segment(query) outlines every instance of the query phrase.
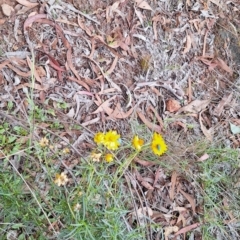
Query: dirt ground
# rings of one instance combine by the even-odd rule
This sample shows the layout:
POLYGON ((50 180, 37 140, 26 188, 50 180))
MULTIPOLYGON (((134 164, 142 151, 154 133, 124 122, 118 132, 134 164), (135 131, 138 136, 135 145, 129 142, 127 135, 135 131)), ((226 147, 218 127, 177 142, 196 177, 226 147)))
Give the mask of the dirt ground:
MULTIPOLYGON (((132 129, 131 122, 138 122, 147 126, 149 130, 159 132, 165 136, 169 144, 184 152, 183 145, 189 145, 201 139, 236 149, 240 147, 239 134, 233 134, 229 124, 240 127, 240 109, 240 7, 237 1, 152 1, 86 1, 49 1, 28 9, 14 1, 0 0, 0 5, 7 3, 16 10, 7 18, 0 10, 0 111, 7 113, 11 104, 12 115, 21 120, 23 125, 27 122, 27 113, 32 109, 27 101, 30 94, 39 108, 56 111, 54 116, 48 115, 49 123, 59 118, 64 127, 61 136, 65 138, 84 155, 93 143, 90 139, 93 133, 110 129, 117 129, 123 136, 127 136, 132 129), (32 90, 31 74, 32 64, 34 60, 34 77, 36 81, 32 90), (85 130, 72 130, 71 126, 76 124, 82 126, 85 130)), ((196 193, 189 182, 182 181, 182 190, 195 197, 196 193)), ((159 199, 149 193, 149 202, 153 207, 159 199)), ((195 208, 186 218, 191 219, 188 224, 193 224, 195 219, 195 208)), ((181 195, 182 207, 186 205, 187 200, 181 195)), ((170 202, 163 208, 169 208, 170 202)), ((171 218, 171 224, 176 223, 171 218)), ((42 124, 42 128, 49 126, 42 124)))

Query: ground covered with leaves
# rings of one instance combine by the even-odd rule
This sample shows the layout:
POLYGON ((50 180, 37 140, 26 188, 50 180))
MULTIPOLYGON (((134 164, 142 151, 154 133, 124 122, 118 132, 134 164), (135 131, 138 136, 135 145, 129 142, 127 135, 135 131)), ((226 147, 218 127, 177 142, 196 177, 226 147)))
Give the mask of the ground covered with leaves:
POLYGON ((167 1, 161 0, 71 0, 67 1, 57 0, 41 1, 31 0, 0 0, 0 212, 1 239, 145 239, 153 240, 164 239, 240 239, 240 161, 239 157, 240 139, 240 1, 202 0, 167 1))

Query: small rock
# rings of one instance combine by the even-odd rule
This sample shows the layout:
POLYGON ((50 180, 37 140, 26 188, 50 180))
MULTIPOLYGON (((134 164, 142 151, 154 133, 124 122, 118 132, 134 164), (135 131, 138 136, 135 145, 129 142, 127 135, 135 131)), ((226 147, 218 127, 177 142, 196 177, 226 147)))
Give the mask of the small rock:
POLYGON ((167 111, 172 112, 170 113, 178 111, 181 107, 180 103, 174 99, 169 99, 166 104, 166 107, 167 111))
POLYGON ((9 17, 10 16, 12 12, 14 12, 13 6, 12 8, 11 6, 7 4, 3 4, 1 5, 2 9, 4 15, 9 17))

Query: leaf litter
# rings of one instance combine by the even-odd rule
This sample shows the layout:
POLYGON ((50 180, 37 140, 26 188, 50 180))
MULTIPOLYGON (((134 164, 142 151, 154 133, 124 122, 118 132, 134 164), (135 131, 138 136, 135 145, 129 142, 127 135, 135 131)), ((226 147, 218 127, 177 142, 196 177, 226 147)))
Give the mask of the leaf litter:
MULTIPOLYGON (((73 123, 88 127, 89 131, 94 132, 107 128, 115 128, 125 135, 130 131, 129 119, 137 119, 151 130, 167 134, 172 131, 186 142, 189 137, 188 125, 195 123, 191 138, 197 139, 204 135, 210 142, 218 138, 219 129, 232 141, 228 134, 230 130, 233 136, 239 134, 239 97, 239 66, 235 53, 240 51, 236 44, 235 30, 225 23, 217 20, 230 12, 239 13, 239 6, 233 1, 224 2, 212 0, 206 7, 200 0, 193 4, 190 0, 180 4, 172 2, 156 1, 128 0, 100 2, 101 9, 91 0, 92 14, 85 14, 81 6, 75 6, 65 1, 52 1, 43 5, 32 1, 18 0, 18 6, 0 4, 4 14, 0 20, 1 41, 0 50, 4 52, 0 59, 0 84, 5 85, 1 90, 1 110, 6 111, 8 96, 14 99, 19 93, 25 101, 27 89, 34 88, 34 100, 53 101, 51 108, 57 112, 56 105, 66 101, 68 108, 61 112, 62 120, 68 124, 73 123), (28 80, 32 73, 31 69, 37 82, 33 84, 28 80), (167 122, 169 118, 175 119, 174 125, 167 122), (11 80, 15 77, 19 78, 15 82, 11 80), (170 128, 178 125, 175 130, 170 128), (178 129, 184 129, 183 133, 178 129)), ((135 159, 135 163, 141 165, 144 171, 138 174, 135 180, 139 182, 138 188, 148 197, 142 200, 148 202, 148 207, 137 206, 137 214, 141 224, 145 217, 154 217, 154 221, 165 227, 165 237, 170 239, 199 227, 199 223, 194 222, 194 216, 197 212, 196 192, 192 189, 192 185, 186 182, 184 187, 180 182, 180 176, 175 172, 167 176, 161 170, 152 170, 156 164, 140 159, 135 159), (186 215, 181 215, 179 223, 171 210, 182 207, 186 215), (164 204, 159 200, 159 196, 164 200, 164 204)), ((78 133, 70 137, 75 147, 83 145, 89 134, 78 133)), ((237 28, 240 19, 237 15, 229 20, 237 28)), ((198 161, 207 161, 208 157, 203 155, 198 161)), ((20 117, 23 112, 16 110, 20 117)), ((86 149, 82 148, 82 154, 86 149)), ((136 194, 136 190, 131 190, 136 194)))

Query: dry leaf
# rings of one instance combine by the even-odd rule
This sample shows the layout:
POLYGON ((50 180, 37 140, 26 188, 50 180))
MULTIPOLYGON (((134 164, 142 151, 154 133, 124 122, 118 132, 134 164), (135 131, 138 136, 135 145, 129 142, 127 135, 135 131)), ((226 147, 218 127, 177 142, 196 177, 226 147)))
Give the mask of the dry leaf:
POLYGON ((171 182, 171 186, 169 194, 170 199, 173 201, 174 197, 176 183, 177 177, 178 176, 176 172, 175 171, 172 173, 171 182))
POLYGON ((109 75, 113 72, 116 66, 118 60, 118 56, 116 55, 114 60, 109 70, 107 70, 106 74, 109 75))
POLYGON ((191 36, 187 34, 186 39, 186 46, 183 52, 184 55, 185 53, 186 55, 187 51, 188 53, 191 48, 192 41, 191 36))
POLYGON ((150 218, 153 214, 153 212, 151 208, 149 207, 142 207, 144 208, 140 208, 137 210, 137 214, 139 218, 143 218, 145 216, 150 216, 150 218))
POLYGON ((134 162, 136 162, 143 166, 147 167, 152 166, 157 164, 148 161, 142 160, 136 157, 134 158, 134 162))
POLYGON ((110 107, 109 109, 109 106, 110 102, 116 98, 116 95, 107 100, 103 103, 102 104, 100 103, 95 101, 95 103, 99 106, 97 110, 92 113, 92 114, 96 114, 100 112, 104 112, 103 111, 107 113, 109 116, 113 111, 110 107), (110 112, 109 111, 110 108, 110 112))
POLYGON ((174 235, 175 237, 180 234, 183 234, 192 230, 193 229, 194 229, 200 226, 202 224, 198 223, 194 223, 196 224, 193 224, 183 228, 180 230, 174 235))
POLYGON ((142 9, 149 10, 153 11, 152 10, 152 9, 148 3, 146 1, 142 0, 135 0, 135 2, 136 2, 138 7, 142 9))
POLYGON ((206 108, 210 102, 210 100, 195 100, 193 101, 189 104, 179 109, 180 110, 176 113, 187 112, 194 113, 198 113, 206 108))
POLYGON ((179 190, 183 196, 187 199, 191 206, 194 214, 196 213, 196 206, 194 198, 189 194, 184 192, 183 190, 179 189, 179 190))
POLYGON ((16 0, 16 1, 24 6, 31 8, 32 8, 39 5, 38 3, 32 3, 26 0, 16 0))
POLYGON ((207 153, 203 154, 197 161, 202 162, 206 160, 210 157, 207 153))
POLYGON ((7 64, 7 66, 19 75, 23 77, 27 77, 26 78, 31 76, 31 71, 27 72, 23 72, 14 67, 10 64, 7 64))
POLYGON ((137 113, 139 117, 147 126, 148 127, 152 130, 157 132, 161 134, 161 127, 155 124, 154 124, 145 118, 145 117, 141 111, 137 111, 137 113))
POLYGON ((213 127, 209 129, 208 129, 203 125, 202 121, 202 117, 201 115, 203 111, 201 112, 200 112, 199 116, 199 120, 201 128, 201 129, 203 133, 210 142, 214 141, 213 140, 213 127))
POLYGON ((170 113, 178 111, 181 107, 180 103, 174 99, 169 99, 166 104, 166 107, 167 111, 172 112, 170 113))
POLYGON ((227 65, 221 58, 217 58, 217 60, 215 60, 216 64, 224 70, 231 74, 232 75, 233 74, 233 70, 229 67, 227 65))
POLYGON ((233 70, 220 58, 209 60, 208 60, 205 55, 205 57, 203 56, 199 56, 201 57, 196 58, 200 60, 205 64, 209 66, 209 70, 211 71, 216 67, 218 66, 232 75, 233 74, 233 70))
POLYGON ((68 79, 77 83, 83 87, 87 89, 85 90, 88 90, 90 93, 90 89, 88 85, 83 81, 79 79, 77 79, 73 77, 68 77, 68 79))
POLYGON ((150 190, 154 190, 154 189, 149 183, 145 181, 142 181, 140 182, 142 186, 143 186, 147 189, 150 190))
POLYGON ((220 116, 224 108, 224 106, 230 103, 232 99, 232 91, 231 94, 227 95, 229 96, 225 95, 219 103, 218 105, 214 110, 213 114, 217 116, 220 116))
POLYGON ((75 114, 75 112, 74 108, 71 108, 69 112, 66 114, 69 118, 73 118, 75 114))
POLYGON ((13 11, 14 13, 14 11, 13 7, 7 4, 2 4, 1 7, 2 7, 2 11, 4 15, 9 17, 12 13, 13 11))
POLYGON ((40 78, 41 77, 46 77, 46 72, 42 66, 38 66, 37 68, 36 66, 36 70, 40 78))
POLYGON ((223 1, 219 0, 210 0, 210 1, 218 6, 218 7, 223 8, 223 1))
POLYGON ((159 167, 155 173, 155 177, 153 185, 154 189, 160 177, 160 173, 164 173, 163 172, 162 168, 159 167))
POLYGON ((154 114, 154 118, 155 116, 158 121, 160 125, 161 129, 164 129, 164 124, 162 119, 159 115, 156 109, 151 105, 150 104, 149 108, 154 114))
POLYGON ((187 133, 188 128, 187 128, 186 124, 182 123, 184 122, 179 121, 175 121, 173 124, 174 126, 177 125, 183 128, 185 133, 186 131, 187 133))
POLYGON ((41 85, 34 83, 36 84, 28 83, 23 83, 25 84, 20 84, 16 89, 18 90, 24 87, 27 87, 42 91, 46 91, 48 88, 48 86, 41 86, 41 85))
POLYGON ((121 106, 119 102, 118 102, 115 109, 114 110, 109 117, 112 118, 124 119, 128 117, 132 114, 134 108, 132 108, 125 113, 124 111, 123 113, 121 106))

